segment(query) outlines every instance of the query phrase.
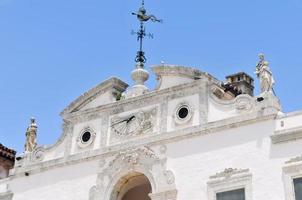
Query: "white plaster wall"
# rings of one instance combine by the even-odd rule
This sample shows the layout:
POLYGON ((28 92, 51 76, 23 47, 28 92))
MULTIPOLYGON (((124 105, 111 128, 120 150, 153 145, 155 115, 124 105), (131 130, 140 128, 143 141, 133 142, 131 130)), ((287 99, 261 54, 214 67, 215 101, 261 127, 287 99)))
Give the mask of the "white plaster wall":
POLYGON ((211 122, 226 119, 232 117, 239 115, 238 114, 235 108, 231 105, 223 105, 215 103, 214 101, 209 98, 208 109, 208 121, 211 122))
POLYGON ((276 130, 281 130, 290 129, 302 126, 302 112, 298 112, 296 113, 292 113, 284 114, 284 117, 282 117, 277 120, 276 121, 276 130), (282 127, 282 122, 285 125, 283 126, 282 127))
POLYGON ((64 157, 65 148, 66 144, 67 141, 65 140, 63 141, 57 146, 56 146, 53 148, 52 148, 45 152, 43 161, 53 160, 56 159, 64 157))
POLYGON ((168 169, 172 170, 175 174, 178 193, 178 200, 204 200, 208 199, 207 194, 207 184, 210 176, 214 175, 218 172, 222 172, 226 168, 250 169, 253 177, 253 200, 284 200, 284 192, 282 178, 282 169, 284 162, 293 156, 301 154, 301 149, 302 141, 296 141, 295 143, 279 146, 271 146, 269 135, 273 134, 274 128, 274 121, 269 121, 235 129, 231 129, 208 135, 181 141, 168 145, 168 169))
POLYGON ((5 193, 9 190, 8 189, 9 178, 5 178, 7 179, 1 179, 0 182, 0 195, 1 193, 5 193))
POLYGON ((97 162, 87 162, 85 163, 71 166, 60 168, 50 170, 45 172, 16 179, 11 181, 10 185, 10 189, 14 194, 13 200, 88 200, 89 196, 89 191, 92 186, 95 185, 96 178, 97 162))
POLYGON ((177 76, 162 76, 162 79, 160 85, 158 89, 160 90, 171 87, 178 85, 189 83, 195 81, 191 78, 189 78, 177 76))
POLYGON ((175 130, 187 128, 191 126, 196 126, 200 124, 199 106, 199 96, 200 95, 196 94, 194 95, 176 99, 174 99, 168 102, 167 124, 167 131, 170 132, 175 130), (183 103, 187 104, 192 108, 193 112, 193 115, 191 119, 191 120, 186 123, 182 124, 179 124, 175 123, 175 116, 176 112, 179 107, 180 103, 181 105, 183 103))
POLYGON ((86 122, 80 123, 75 125, 74 128, 73 132, 72 141, 71 154, 75 154, 86 150, 96 149, 100 147, 101 140, 100 142, 101 134, 101 130, 102 122, 100 118, 98 119, 93 120, 86 122), (77 143, 77 140, 81 134, 84 129, 89 127, 96 135, 93 144, 86 148, 80 148, 77 143))
POLYGON ((86 110, 91 108, 95 108, 99 106, 115 102, 117 100, 113 97, 112 92, 112 91, 108 90, 110 91, 105 92, 105 93, 100 95, 94 99, 94 100, 90 102, 82 108, 79 110, 86 110))

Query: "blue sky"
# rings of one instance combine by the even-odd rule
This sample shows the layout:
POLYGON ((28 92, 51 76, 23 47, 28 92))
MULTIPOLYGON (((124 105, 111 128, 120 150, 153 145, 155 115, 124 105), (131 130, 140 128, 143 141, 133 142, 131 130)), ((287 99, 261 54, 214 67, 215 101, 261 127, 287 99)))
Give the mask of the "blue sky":
MULTIPOLYGON (((113 1, 91 0, 0 0, 0 71, 1 75, 0 84, 0 103, 1 107, 0 118, 0 142, 17 150, 22 154, 25 137, 25 132, 30 116, 36 117, 39 127, 38 144, 53 144, 61 133, 61 120, 59 113, 72 101, 90 88, 111 76, 116 76, 132 85, 130 73, 134 66, 134 59, 138 46, 135 36, 130 35, 131 31, 138 29, 138 24, 131 12, 136 11, 140 4, 140 0, 119 0, 113 1)), ((201 70, 208 72, 222 80, 227 75, 240 71, 244 71, 254 76, 253 72, 258 59, 258 53, 263 52, 269 61, 276 80, 276 92, 282 102, 283 110, 287 112, 302 109, 302 95, 300 87, 302 59, 302 0, 231 0, 227 1, 209 0, 164 1, 156 0, 146 0, 146 6, 149 12, 165 20, 163 24, 148 23, 147 30, 154 33, 155 39, 146 41, 145 46, 148 66, 159 63, 163 61, 168 64, 176 64, 195 67, 201 70)), ((155 83, 154 76, 151 76, 147 86, 154 89, 155 83)))

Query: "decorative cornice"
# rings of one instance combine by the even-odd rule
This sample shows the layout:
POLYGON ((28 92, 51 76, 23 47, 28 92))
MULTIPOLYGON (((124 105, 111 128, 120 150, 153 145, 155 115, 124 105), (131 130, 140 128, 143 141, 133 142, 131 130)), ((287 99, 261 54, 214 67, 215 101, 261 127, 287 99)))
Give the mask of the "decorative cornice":
POLYGON ((227 168, 223 171, 215 174, 216 175, 210 176, 210 179, 217 179, 222 178, 227 179, 232 177, 236 175, 244 174, 249 173, 249 169, 241 169, 231 168, 227 168))
POLYGON ((203 81, 204 80, 196 80, 195 82, 180 85, 165 89, 157 91, 151 91, 143 95, 128 99, 124 99, 116 102, 104 105, 102 105, 98 107, 72 113, 70 113, 64 117, 67 119, 70 119, 76 117, 84 115, 89 115, 95 113, 110 111, 112 113, 116 113, 115 110, 118 110, 124 107, 130 107, 137 108, 137 104, 141 104, 148 105, 155 100, 158 102, 162 99, 174 94, 182 93, 184 91, 188 92, 192 91, 192 93, 197 93, 196 88, 197 86, 198 88, 203 81))
POLYGON ((273 144, 277 144, 302 139, 302 126, 301 126, 289 129, 282 130, 276 131, 275 130, 275 134, 270 136, 273 144))
POLYGON ((71 165, 83 162, 91 161, 102 158, 106 157, 111 156, 124 149, 128 149, 130 146, 134 148, 142 146, 152 146, 166 144, 203 135, 205 135, 222 130, 239 127, 242 126, 259 122, 263 122, 267 120, 271 120, 275 118, 275 115, 260 116, 259 117, 257 113, 253 114, 249 114, 244 117, 240 116, 228 119, 215 122, 209 123, 205 125, 192 127, 186 129, 178 130, 171 132, 163 133, 159 135, 153 135, 148 138, 148 140, 132 140, 128 142, 114 145, 83 153, 80 153, 76 155, 72 155, 67 158, 61 158, 57 159, 34 164, 20 168, 15 169, 15 172, 11 178, 15 178, 20 176, 24 176, 24 172, 37 173, 51 169, 55 167, 62 167, 67 165, 71 165))
POLYGON ((295 163, 302 162, 302 155, 300 156, 298 156, 294 158, 292 158, 289 160, 284 163, 286 164, 291 164, 295 163))
POLYGON ((112 167, 115 163, 119 161, 119 160, 129 164, 129 165, 133 166, 138 164, 139 160, 140 159, 144 159, 159 160, 159 158, 154 152, 154 151, 147 147, 139 147, 141 148, 132 149, 128 149, 124 151, 119 152, 119 153, 114 160, 109 163, 109 167, 112 167))
POLYGON ((66 108, 61 112, 61 116, 63 116, 69 113, 76 111, 94 99, 101 94, 102 94, 109 90, 114 88, 115 89, 121 92, 125 91, 128 86, 128 84, 123 82, 123 81, 115 77, 113 77, 103 82, 86 92, 74 101, 66 108))
POLYGON ((7 193, 0 193, 0 200, 11 200, 13 197, 13 193, 9 192, 5 192, 7 193))
POLYGON ((204 77, 208 79, 210 81, 217 83, 221 82, 213 76, 205 72, 199 70, 193 67, 188 67, 177 65, 171 65, 165 64, 163 65, 154 65, 152 66, 152 70, 155 74, 157 77, 166 76, 172 76, 185 77, 190 78, 194 80, 203 78, 204 77))

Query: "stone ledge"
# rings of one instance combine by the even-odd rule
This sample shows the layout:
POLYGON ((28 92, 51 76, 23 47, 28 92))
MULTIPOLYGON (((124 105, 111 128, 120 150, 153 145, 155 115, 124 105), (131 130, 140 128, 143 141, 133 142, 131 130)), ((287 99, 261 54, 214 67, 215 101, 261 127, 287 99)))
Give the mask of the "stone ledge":
POLYGON ((141 146, 152 146, 170 143, 191 138, 214 133, 223 130, 227 128, 235 128, 255 123, 261 121, 261 122, 274 119, 276 115, 274 114, 269 115, 260 117, 254 114, 251 114, 244 117, 241 116, 215 122, 210 123, 206 125, 197 126, 186 129, 179 130, 171 132, 168 132, 152 136, 146 140, 141 140, 139 141, 135 140, 111 146, 107 146, 103 148, 89 152, 87 152, 70 156, 67 158, 61 158, 40 163, 36 163, 20 168, 15 168, 12 174, 12 179, 15 178, 25 176, 25 173, 34 174, 53 169, 57 167, 61 167, 65 166, 72 165, 84 162, 93 161, 97 159, 111 156, 123 150, 127 149, 131 146, 133 148, 141 146))
POLYGON ((14 193, 8 192, 4 193, 0 193, 0 200, 12 200, 13 194, 14 193))
POLYGON ((272 135, 270 136, 273 144, 277 144, 286 142, 295 141, 301 139, 302 139, 302 126, 298 127, 297 127, 289 129, 278 131, 275 132, 275 135, 272 135))

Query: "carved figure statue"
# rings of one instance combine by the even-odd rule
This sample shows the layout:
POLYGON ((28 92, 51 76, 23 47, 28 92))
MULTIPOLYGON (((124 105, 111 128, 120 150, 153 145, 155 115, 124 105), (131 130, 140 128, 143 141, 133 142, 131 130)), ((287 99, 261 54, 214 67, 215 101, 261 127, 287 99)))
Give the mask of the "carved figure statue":
POLYGON ((269 67, 269 62, 265 61, 265 58, 263 54, 260 54, 259 56, 260 60, 256 67, 256 71, 255 72, 258 78, 260 79, 261 93, 269 92, 273 92, 273 87, 275 83, 275 81, 273 77, 273 75, 269 67))
POLYGON ((37 126, 36 122, 34 118, 31 118, 29 127, 27 129, 26 133, 26 137, 25 152, 33 152, 37 145, 36 139, 37 137, 37 126))

